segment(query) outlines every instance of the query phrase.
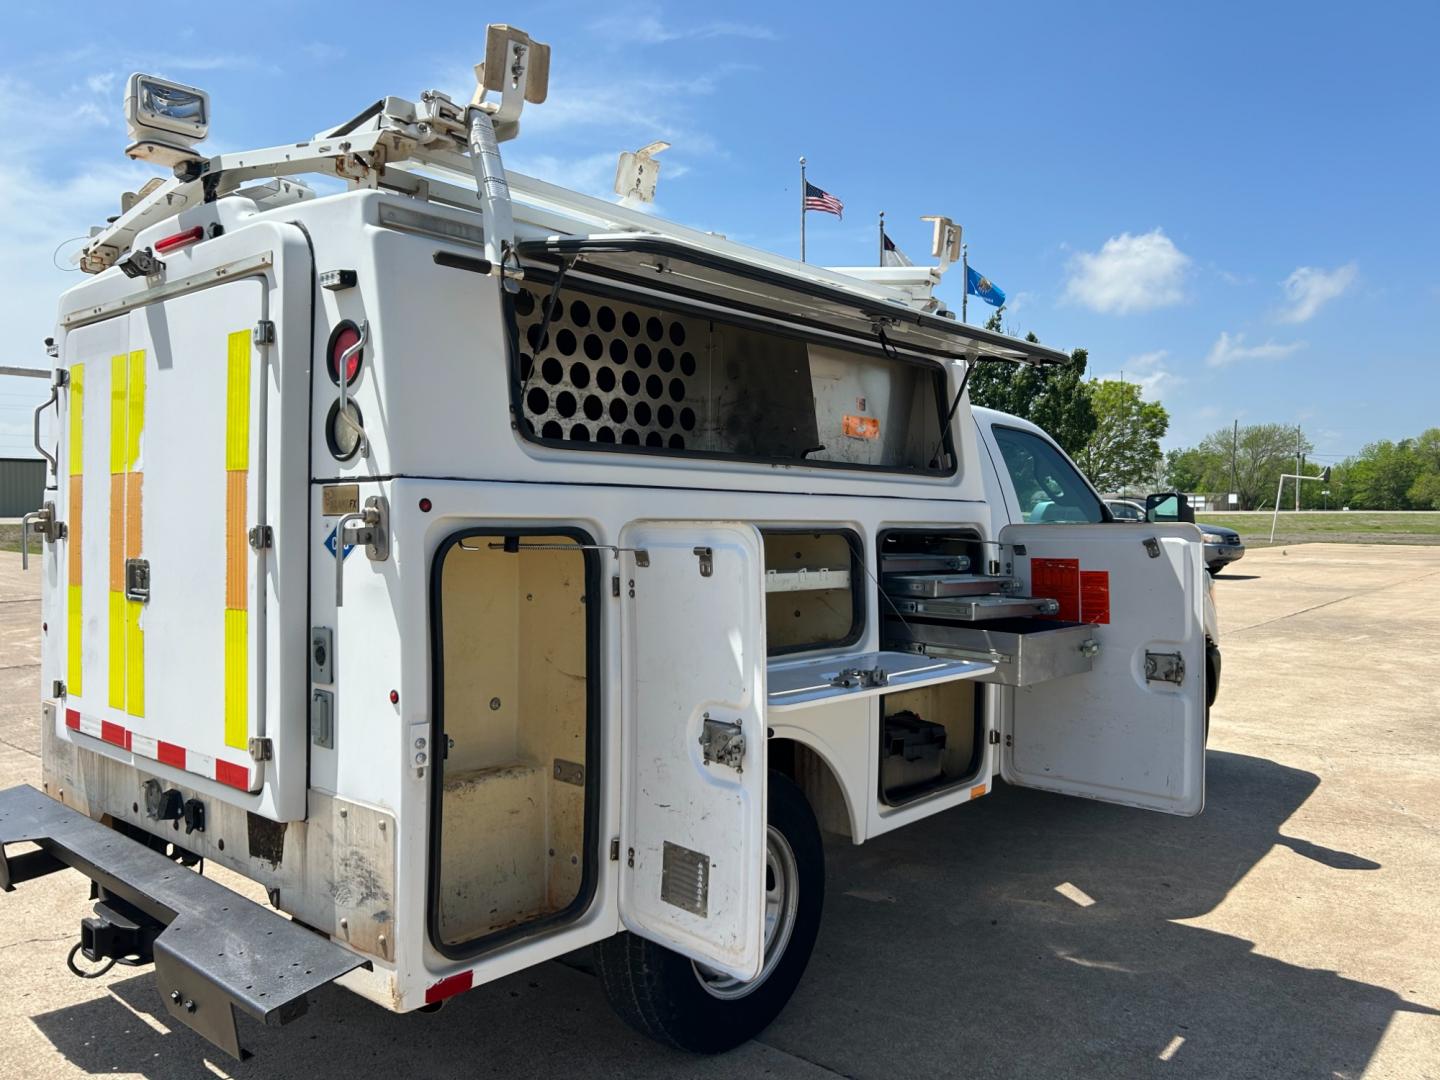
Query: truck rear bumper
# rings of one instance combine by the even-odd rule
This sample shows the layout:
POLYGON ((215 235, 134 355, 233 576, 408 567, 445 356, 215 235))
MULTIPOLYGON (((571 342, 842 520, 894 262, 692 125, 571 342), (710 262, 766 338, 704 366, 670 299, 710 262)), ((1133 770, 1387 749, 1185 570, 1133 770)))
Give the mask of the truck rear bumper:
POLYGON ((234 1010, 267 1024, 284 1024, 306 1012, 308 993, 370 962, 324 937, 172 861, 164 855, 69 808, 27 785, 0 791, 0 890, 11 892, 16 884, 70 866, 80 871, 110 895, 121 898, 164 927, 154 941, 153 954, 159 991, 171 1015, 238 1059, 247 1056, 240 1046, 234 1010), (9 856, 5 846, 27 840, 42 850, 9 856))

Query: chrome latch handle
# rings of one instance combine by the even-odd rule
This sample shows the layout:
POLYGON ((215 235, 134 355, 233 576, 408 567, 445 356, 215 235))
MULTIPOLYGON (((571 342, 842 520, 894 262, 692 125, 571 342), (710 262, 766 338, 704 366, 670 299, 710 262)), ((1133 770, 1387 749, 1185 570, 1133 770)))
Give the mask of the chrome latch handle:
POLYGON ((343 577, 346 546, 365 544, 367 557, 372 561, 385 561, 389 554, 389 524, 388 505, 383 496, 370 496, 360 510, 343 515, 337 524, 335 542, 335 592, 337 609, 343 605, 343 577))
POLYGON ((358 452, 362 458, 368 458, 369 447, 368 438, 362 425, 350 416, 348 410, 349 397, 348 392, 349 380, 347 376, 349 361, 369 344, 370 334, 368 318, 360 324, 357 340, 344 350, 337 361, 337 378, 339 386, 337 422, 343 422, 352 428, 358 437, 358 452))
POLYGON ((43 538, 45 542, 52 543, 65 536, 65 526, 56 520, 54 502, 46 502, 40 509, 24 514, 21 519, 21 538, 22 570, 28 570, 28 548, 29 536, 32 531, 43 538))

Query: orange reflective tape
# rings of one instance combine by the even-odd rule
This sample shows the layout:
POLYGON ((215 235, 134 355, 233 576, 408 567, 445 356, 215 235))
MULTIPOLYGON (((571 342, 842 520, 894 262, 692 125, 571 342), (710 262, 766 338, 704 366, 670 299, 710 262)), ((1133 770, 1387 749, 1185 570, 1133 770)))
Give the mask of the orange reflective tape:
POLYGON ((248 606, 248 563, 250 558, 246 520, 248 472, 244 470, 233 470, 226 473, 226 584, 225 607, 230 610, 245 610, 248 606))
POLYGON ((986 794, 987 789, 985 785, 981 784, 971 788, 970 793, 970 798, 973 799, 978 798, 986 794))

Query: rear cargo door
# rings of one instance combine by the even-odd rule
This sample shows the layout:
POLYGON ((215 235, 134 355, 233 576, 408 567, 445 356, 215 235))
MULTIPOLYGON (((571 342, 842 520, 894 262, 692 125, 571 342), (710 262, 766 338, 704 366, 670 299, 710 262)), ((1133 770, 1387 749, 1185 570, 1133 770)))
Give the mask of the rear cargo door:
POLYGON ((620 913, 629 930, 739 979, 756 977, 762 961, 765 875, 766 737, 764 718, 766 663, 762 541, 758 529, 741 523, 646 522, 624 530, 622 560, 623 720, 620 913))
POLYGON ((1013 546, 1014 566, 1025 595, 1052 597, 1060 602, 1059 620, 1093 623, 1100 650, 1090 671, 1013 689, 1013 711, 1006 715, 1001 774, 1008 783, 1188 816, 1201 812, 1204 799, 1206 718, 1205 709, 1204 562, 1199 530, 1186 524, 1118 528, 1109 524, 1008 526, 1000 532, 1001 543, 1013 546))
POLYGON ((69 492, 71 528, 68 567, 69 690, 64 723, 75 734, 98 739, 134 756, 137 767, 163 773, 170 770, 246 792, 260 790, 265 767, 250 751, 265 729, 265 546, 251 547, 249 529, 265 520, 266 383, 263 349, 254 342, 255 327, 267 318, 267 279, 253 276, 140 307, 70 333, 69 492))

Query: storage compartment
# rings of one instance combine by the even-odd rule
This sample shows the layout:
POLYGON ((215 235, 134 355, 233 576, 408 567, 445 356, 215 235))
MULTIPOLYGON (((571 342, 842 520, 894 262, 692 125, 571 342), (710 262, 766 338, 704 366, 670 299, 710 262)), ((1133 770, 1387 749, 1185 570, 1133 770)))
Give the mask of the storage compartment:
POLYGON ((857 642, 863 627, 863 594, 857 587, 864 577, 859 536, 848 530, 815 531, 765 530, 763 534, 765 566, 766 616, 768 653, 776 655, 823 647, 840 647, 857 642))
POLYGON ((884 695, 881 700, 880 796, 889 805, 901 804, 931 791, 969 780, 979 771, 983 721, 980 706, 984 694, 969 678, 884 695))
POLYGON ((930 656, 992 662, 996 670, 980 677, 981 681, 1017 686, 1025 686, 1091 670, 1099 645, 1095 626, 1087 623, 1073 623, 1044 619, 1010 618, 970 624, 957 624, 910 618, 906 620, 892 619, 886 626, 886 637, 930 656))
POLYGON ((591 863, 588 836, 592 782, 593 627, 586 600, 592 565, 575 536, 473 534, 455 539, 437 555, 438 692, 439 736, 451 742, 439 771, 438 846, 432 920, 438 946, 466 946, 507 929, 559 917, 583 905, 591 863))

